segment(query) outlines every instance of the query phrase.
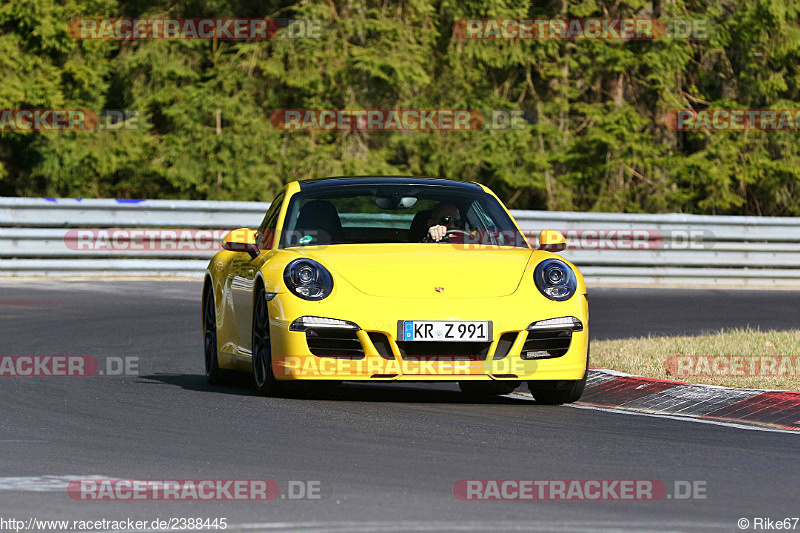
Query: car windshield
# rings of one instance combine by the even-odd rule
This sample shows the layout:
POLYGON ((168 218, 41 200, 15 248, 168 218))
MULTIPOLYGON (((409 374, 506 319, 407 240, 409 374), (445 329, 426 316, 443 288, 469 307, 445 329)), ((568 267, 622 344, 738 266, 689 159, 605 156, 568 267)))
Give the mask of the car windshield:
POLYGON ((289 204, 281 237, 281 248, 326 244, 426 243, 430 226, 443 225, 448 229, 447 237, 441 242, 483 244, 500 246, 529 247, 508 214, 494 197, 481 190, 443 185, 425 185, 370 184, 317 187, 295 194, 289 204))

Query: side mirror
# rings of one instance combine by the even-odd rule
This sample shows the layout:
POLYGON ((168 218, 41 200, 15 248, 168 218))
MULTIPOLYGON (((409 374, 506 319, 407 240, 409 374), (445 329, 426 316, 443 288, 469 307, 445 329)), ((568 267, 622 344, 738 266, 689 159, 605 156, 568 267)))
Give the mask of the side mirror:
POLYGON ((559 252, 565 250, 567 246, 566 238, 559 232, 554 230, 544 229, 539 234, 538 240, 539 242, 539 249, 542 250, 552 252, 559 252))
POLYGON ((236 252, 245 252, 249 254, 252 260, 259 255, 259 251, 255 237, 256 232, 247 228, 240 228, 230 232, 223 238, 223 249, 236 252))

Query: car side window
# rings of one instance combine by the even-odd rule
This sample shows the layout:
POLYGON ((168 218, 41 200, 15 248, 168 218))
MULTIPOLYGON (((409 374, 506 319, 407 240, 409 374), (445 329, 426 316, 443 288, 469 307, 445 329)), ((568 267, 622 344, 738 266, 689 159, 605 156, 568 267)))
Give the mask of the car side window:
POLYGON ((274 242, 274 237, 281 206, 283 202, 284 194, 282 191, 272 202, 257 232, 256 239, 259 249, 264 250, 272 249, 274 242))

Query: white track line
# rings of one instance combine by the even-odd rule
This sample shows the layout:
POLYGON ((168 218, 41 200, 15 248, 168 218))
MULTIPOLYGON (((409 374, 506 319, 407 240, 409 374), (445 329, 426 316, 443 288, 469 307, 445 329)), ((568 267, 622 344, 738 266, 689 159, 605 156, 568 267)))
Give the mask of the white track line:
POLYGON ((680 382, 654 378, 649 378, 645 376, 636 375, 610 369, 596 368, 590 368, 590 372, 595 372, 619 377, 640 378, 649 381, 667 381, 673 383, 677 386, 682 385, 721 390, 733 390, 761 392, 798 392, 784 389, 762 389, 742 388, 738 389, 717 385, 698 383, 680 382))
MULTIPOLYGON (((750 425, 711 419, 700 418, 687 415, 681 415, 653 413, 630 410, 623 407, 617 408, 605 407, 577 404, 564 404, 564 406, 579 409, 594 410, 624 415, 631 415, 644 416, 669 419, 673 420, 698 423, 714 425, 754 431, 789 434, 797 436, 800 432, 796 431, 750 425)), ((507 396, 531 401, 535 401, 530 393, 514 392, 507 396)))
POLYGON ((82 479, 111 479, 106 476, 90 475, 42 475, 40 476, 0 477, 0 491, 44 492, 63 492, 67 490, 70 481, 82 479))

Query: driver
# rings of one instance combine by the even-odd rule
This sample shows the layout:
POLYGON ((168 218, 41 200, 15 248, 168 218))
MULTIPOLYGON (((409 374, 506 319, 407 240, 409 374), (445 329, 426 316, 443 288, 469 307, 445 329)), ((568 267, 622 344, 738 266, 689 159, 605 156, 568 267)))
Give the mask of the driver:
POLYGON ((441 241, 449 230, 460 229, 462 225, 459 211, 456 205, 449 203, 439 203, 433 210, 427 223, 429 227, 427 237, 436 242, 441 241))

